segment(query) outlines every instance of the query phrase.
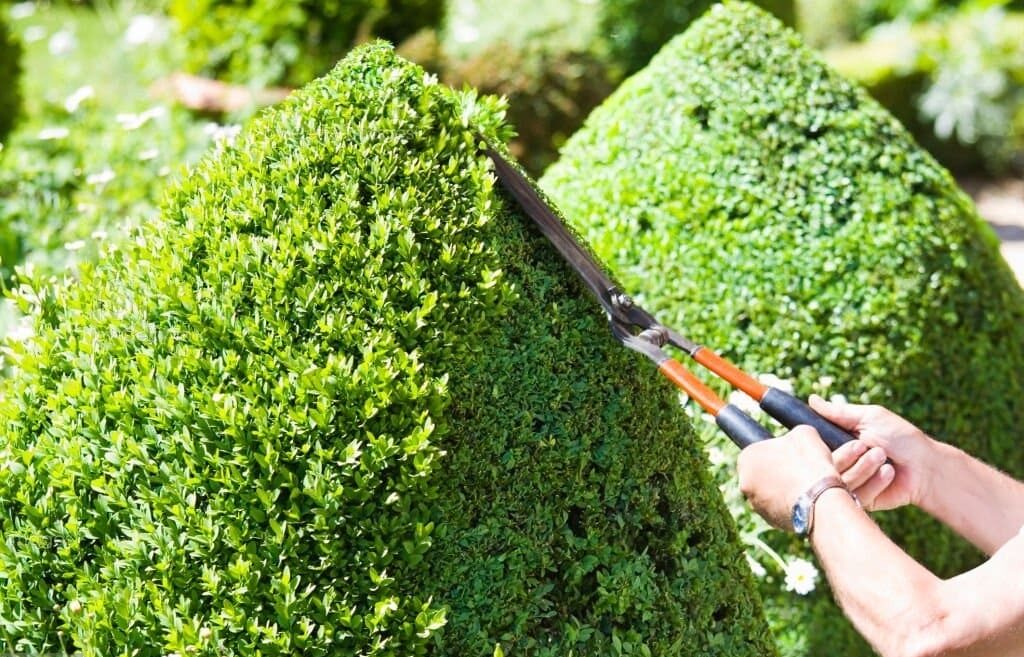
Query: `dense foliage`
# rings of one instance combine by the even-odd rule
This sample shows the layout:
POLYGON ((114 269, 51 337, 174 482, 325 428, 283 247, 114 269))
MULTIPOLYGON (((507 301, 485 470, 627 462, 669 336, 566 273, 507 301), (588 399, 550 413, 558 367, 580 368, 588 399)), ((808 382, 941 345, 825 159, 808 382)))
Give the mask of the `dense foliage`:
POLYGON ((0 145, 6 143, 7 137, 13 128, 21 109, 20 77, 21 69, 21 46, 8 28, 0 5, 0 145))
MULTIPOLYGON (((996 239, 950 176, 865 92, 840 78, 777 21, 750 5, 737 2, 715 9, 667 47, 602 105, 568 144, 541 182, 578 228, 646 305, 692 338, 712 345, 754 372, 771 372, 793 381, 799 393, 834 392, 887 405, 933 433, 1017 475, 1024 474, 1024 453, 1019 448, 1019 419, 1024 413, 1024 296, 997 251, 996 239)), ((769 561, 763 591, 785 654, 871 654, 821 588, 806 599, 783 591, 769 561)), ((980 555, 931 521, 908 511, 879 518, 897 540, 940 575, 947 576, 976 564, 980 555)), ((765 534, 751 543, 771 541, 784 556, 808 556, 784 536, 765 534)), ((753 536, 762 530, 740 505, 740 529, 753 536)), ((715 454, 735 452, 716 435, 715 454)))
POLYGON ((9 346, 15 371, 0 387, 0 573, 0 643, 18 653, 81 649, 83 655, 491 655, 658 655, 686 653, 757 656, 772 652, 767 629, 730 519, 690 428, 668 386, 611 338, 599 309, 532 225, 496 188, 476 135, 499 142, 507 136, 496 101, 451 91, 380 44, 357 49, 336 69, 249 125, 236 140, 205 159, 172 191, 162 214, 66 288, 37 281, 16 295, 34 319, 36 337, 9 346))
POLYGON ((445 0, 305 0, 298 2, 287 0, 168 0, 168 10, 182 34, 188 54, 187 65, 192 71, 248 85, 263 86, 274 84, 300 85, 327 71, 356 44, 375 36, 398 42, 412 35, 419 29, 440 24, 445 0))

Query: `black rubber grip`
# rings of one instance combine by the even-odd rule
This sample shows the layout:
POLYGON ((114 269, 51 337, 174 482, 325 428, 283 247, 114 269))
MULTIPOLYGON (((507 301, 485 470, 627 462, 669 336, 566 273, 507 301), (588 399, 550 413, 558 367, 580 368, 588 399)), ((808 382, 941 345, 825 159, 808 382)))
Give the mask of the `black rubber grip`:
POLYGON ((854 440, 853 436, 841 428, 817 413, 801 400, 785 392, 775 388, 770 388, 761 400, 760 405, 768 414, 790 429, 798 425, 807 425, 816 429, 825 444, 834 451, 847 442, 854 440))
POLYGON ((728 404, 716 415, 715 419, 717 424, 730 439, 741 449, 758 442, 774 437, 767 429, 732 404, 728 404))

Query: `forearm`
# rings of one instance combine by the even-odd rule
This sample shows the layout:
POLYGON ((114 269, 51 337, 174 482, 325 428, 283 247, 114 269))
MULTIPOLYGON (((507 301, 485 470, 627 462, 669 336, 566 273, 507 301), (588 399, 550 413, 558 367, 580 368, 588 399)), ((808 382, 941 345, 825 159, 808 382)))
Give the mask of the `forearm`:
POLYGON ((911 649, 927 632, 928 625, 934 623, 942 582, 895 545, 843 490, 835 489, 822 494, 816 505, 812 545, 825 571, 837 601, 858 630, 881 655, 889 657, 914 653, 911 649))
POLYGON ((934 456, 927 465, 928 470, 927 483, 915 503, 923 510, 940 520, 987 554, 994 553, 1024 526, 1024 484, 1019 482, 950 445, 935 441, 934 456))

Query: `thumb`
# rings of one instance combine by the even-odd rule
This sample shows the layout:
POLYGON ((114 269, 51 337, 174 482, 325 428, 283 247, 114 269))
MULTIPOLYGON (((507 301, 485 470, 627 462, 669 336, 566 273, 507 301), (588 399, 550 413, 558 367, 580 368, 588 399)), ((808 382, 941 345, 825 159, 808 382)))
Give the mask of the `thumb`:
POLYGON ((860 406, 844 402, 836 402, 828 401, 813 393, 808 400, 812 409, 835 424, 848 431, 855 431, 858 427, 863 416, 863 410, 860 406))

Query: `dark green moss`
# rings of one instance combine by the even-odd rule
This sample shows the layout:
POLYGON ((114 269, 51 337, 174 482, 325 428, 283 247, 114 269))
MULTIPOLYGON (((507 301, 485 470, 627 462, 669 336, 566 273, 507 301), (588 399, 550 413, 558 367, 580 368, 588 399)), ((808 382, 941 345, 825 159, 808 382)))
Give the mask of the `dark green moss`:
MULTIPOLYGON (((868 95, 830 71, 794 34, 759 9, 737 1, 715 9, 657 55, 649 67, 626 82, 567 144, 560 159, 541 182, 629 288, 663 319, 756 372, 771 372, 794 381, 799 392, 836 392, 890 406, 931 432, 1013 473, 1024 474, 1024 452, 1019 447, 1020 420, 1024 415, 1024 296, 998 252, 996 239, 950 176, 868 95)), ((824 592, 802 599, 771 582, 765 589, 775 621, 803 618, 799 640, 785 640, 786 653, 870 655, 824 592)), ((909 513, 887 514, 882 521, 895 538, 940 575, 947 576, 977 564, 980 555, 934 523, 909 513)))
POLYGON ((5 16, 0 11, 0 144, 5 143, 7 137, 13 128, 21 110, 22 99, 20 91, 21 57, 22 52, 21 45, 10 31, 5 21, 5 16))
POLYGON ((236 143, 205 159, 170 195, 163 215, 67 289, 24 291, 24 303, 36 306, 36 337, 12 348, 16 372, 0 387, 0 573, 0 643, 31 653, 78 647, 86 656, 117 655, 491 655, 499 644, 508 655, 761 655, 771 652, 766 626, 728 514, 673 394, 646 364, 611 339, 601 314, 572 274, 522 214, 495 189, 487 158, 478 153, 477 132, 499 144, 507 135, 495 102, 435 84, 383 44, 356 50, 333 72, 250 124, 236 143))

